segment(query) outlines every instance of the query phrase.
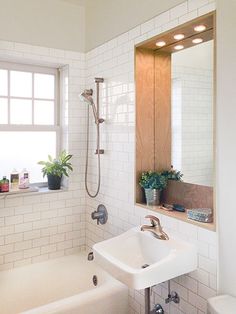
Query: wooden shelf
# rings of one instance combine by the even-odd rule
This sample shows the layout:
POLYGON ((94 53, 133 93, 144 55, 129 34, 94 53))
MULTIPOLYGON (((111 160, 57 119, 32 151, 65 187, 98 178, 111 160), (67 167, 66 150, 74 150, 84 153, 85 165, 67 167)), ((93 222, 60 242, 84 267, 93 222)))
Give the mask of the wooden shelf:
POLYGON ((172 217, 172 218, 180 220, 190 224, 195 225, 202 228, 207 229, 211 231, 216 231, 216 227, 214 222, 210 223, 204 223, 188 219, 187 217, 187 213, 186 212, 168 211, 163 209, 159 206, 154 206, 148 205, 141 203, 136 203, 136 206, 139 206, 144 208, 150 210, 154 211, 166 216, 172 217))

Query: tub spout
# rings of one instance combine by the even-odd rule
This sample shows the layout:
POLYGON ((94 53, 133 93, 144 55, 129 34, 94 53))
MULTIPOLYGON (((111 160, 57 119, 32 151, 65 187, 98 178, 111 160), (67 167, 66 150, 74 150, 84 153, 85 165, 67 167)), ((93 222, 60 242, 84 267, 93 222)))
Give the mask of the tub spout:
POLYGON ((93 252, 89 252, 88 255, 88 261, 92 261, 94 258, 93 252))

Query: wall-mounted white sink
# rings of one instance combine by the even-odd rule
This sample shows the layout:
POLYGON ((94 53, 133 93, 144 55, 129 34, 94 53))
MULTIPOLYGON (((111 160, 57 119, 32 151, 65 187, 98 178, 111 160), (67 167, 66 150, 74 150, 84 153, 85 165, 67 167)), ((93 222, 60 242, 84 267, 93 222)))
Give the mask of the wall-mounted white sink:
POLYGON ((124 283, 130 288, 137 289, 143 289, 157 284, 192 271, 197 268, 197 251, 194 245, 184 241, 169 236, 169 240, 160 240, 156 238, 148 231, 142 232, 138 226, 116 237, 98 243, 93 246, 96 261, 100 266, 114 277, 124 283))

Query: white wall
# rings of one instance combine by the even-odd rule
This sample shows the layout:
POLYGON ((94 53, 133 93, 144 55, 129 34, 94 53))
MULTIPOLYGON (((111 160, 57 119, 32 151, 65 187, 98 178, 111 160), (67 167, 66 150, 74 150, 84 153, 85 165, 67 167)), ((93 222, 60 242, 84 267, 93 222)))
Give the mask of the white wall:
POLYGON ((171 8, 183 2, 183 0, 167 0, 163 1, 151 0, 121 0, 117 1, 105 0, 86 0, 86 50, 88 51, 121 34, 138 25, 171 8))
POLYGON ((59 0, 0 0, 0 40, 4 40, 54 48, 78 51, 84 51, 85 41, 85 8, 81 6, 68 2, 59 0))
POLYGON ((236 157, 236 147, 235 142, 236 126, 235 122, 236 114, 236 89, 235 85, 236 79, 236 57, 235 59, 236 43, 235 33, 236 23, 235 15, 236 9, 236 0, 231 0, 225 1, 217 0, 217 95, 217 110, 216 129, 217 135, 216 139, 217 147, 216 175, 217 189, 216 194, 217 198, 219 239, 219 288, 221 292, 228 293, 236 296, 236 272, 235 268, 236 252, 236 238, 235 234, 236 226, 236 208, 235 199, 236 183, 235 179, 236 175, 236 169, 235 165, 236 157))

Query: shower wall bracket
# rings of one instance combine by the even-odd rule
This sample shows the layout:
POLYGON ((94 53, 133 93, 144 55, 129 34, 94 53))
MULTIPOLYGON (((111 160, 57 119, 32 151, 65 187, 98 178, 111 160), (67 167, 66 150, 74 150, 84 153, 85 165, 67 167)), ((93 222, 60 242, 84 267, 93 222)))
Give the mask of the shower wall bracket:
POLYGON ((96 77, 97 78, 94 78, 95 83, 103 83, 104 82, 104 78, 100 78, 96 77))
MULTIPOLYGON (((105 150, 104 152, 104 149, 99 149, 99 154, 104 154, 105 150)), ((98 150, 96 148, 95 154, 98 154, 98 150)))

